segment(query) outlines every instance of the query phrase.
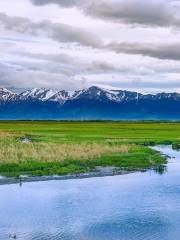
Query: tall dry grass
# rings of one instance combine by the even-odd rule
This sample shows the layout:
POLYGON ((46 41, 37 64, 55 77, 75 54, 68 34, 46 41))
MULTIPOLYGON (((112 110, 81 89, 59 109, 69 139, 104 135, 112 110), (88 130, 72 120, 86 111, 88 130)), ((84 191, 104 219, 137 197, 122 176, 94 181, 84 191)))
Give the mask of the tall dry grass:
POLYGON ((51 162, 52 161, 64 161, 68 159, 76 160, 85 159, 89 160, 91 159, 100 157, 105 154, 120 153, 127 153, 131 147, 127 145, 123 145, 115 146, 107 144, 67 144, 45 143, 41 143, 35 142, 25 143, 12 139, 5 138, 5 139, 0 137, 0 163, 14 163, 30 161, 34 160, 35 161, 51 162))
POLYGON ((13 133, 0 131, 0 141, 4 140, 2 139, 8 137, 19 136, 17 134, 13 133))

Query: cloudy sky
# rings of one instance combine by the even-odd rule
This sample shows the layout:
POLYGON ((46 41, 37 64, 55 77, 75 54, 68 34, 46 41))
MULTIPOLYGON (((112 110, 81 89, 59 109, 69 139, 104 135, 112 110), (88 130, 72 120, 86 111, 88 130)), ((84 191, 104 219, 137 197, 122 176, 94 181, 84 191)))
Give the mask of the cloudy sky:
POLYGON ((171 92, 175 91, 180 92, 180 0, 174 0, 57 0, 0 0, 0 86, 10 88, 27 88, 40 87, 71 90, 84 88, 93 85, 110 88, 117 88, 143 92, 171 92))

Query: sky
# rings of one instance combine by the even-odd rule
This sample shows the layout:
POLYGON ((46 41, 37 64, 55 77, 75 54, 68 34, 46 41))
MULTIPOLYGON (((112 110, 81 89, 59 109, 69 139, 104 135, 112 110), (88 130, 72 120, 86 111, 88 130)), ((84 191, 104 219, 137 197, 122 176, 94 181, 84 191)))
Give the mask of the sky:
POLYGON ((168 92, 180 92, 180 0, 174 0, 55 0, 0 0, 0 86, 13 89, 40 88, 46 88, 70 90, 74 90, 86 88, 95 85, 105 88, 118 89, 123 89, 145 93, 168 92))

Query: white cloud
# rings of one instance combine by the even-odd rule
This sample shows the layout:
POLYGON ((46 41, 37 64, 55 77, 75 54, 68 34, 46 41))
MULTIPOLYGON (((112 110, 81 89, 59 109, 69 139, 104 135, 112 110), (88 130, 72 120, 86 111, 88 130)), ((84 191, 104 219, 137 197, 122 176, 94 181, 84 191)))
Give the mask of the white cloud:
POLYGON ((8 87, 18 87, 22 88, 37 87, 46 87, 70 89, 76 89, 92 85, 93 84, 101 86, 115 87, 132 90, 137 90, 145 92, 168 91, 180 91, 179 81, 180 83, 180 54, 179 50, 180 44, 178 40, 180 37, 179 26, 180 12, 179 3, 172 0, 162 0, 158 1, 152 0, 143 1, 139 0, 104 0, 100 1, 88 0, 50 0, 19 0, 17 1, 7 0, 0 2, 0 49, 1 53, 0 60, 0 85, 8 87))

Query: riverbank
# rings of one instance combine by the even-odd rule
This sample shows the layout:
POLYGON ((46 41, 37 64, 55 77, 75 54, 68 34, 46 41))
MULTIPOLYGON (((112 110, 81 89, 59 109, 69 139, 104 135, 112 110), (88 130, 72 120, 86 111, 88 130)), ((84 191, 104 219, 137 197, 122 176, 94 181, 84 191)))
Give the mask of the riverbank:
POLYGON ((164 164, 156 166, 154 168, 148 169, 125 170, 118 169, 114 167, 97 167, 96 171, 92 172, 72 174, 62 175, 39 176, 29 176, 9 177, 4 177, 0 176, 0 185, 15 184, 23 185, 24 183, 33 182, 53 181, 57 180, 61 180, 80 179, 91 178, 100 177, 115 176, 120 175, 124 175, 133 173, 138 172, 145 172, 149 170, 152 170, 160 174, 163 174, 166 170, 166 165, 164 164))
MULTIPOLYGON (((61 161, 50 159, 47 161, 32 159, 31 160, 27 159, 22 156, 19 156, 19 161, 11 162, 6 162, 0 163, 0 176, 10 177, 31 176, 31 177, 38 176, 51 176, 56 175, 61 176, 71 174, 84 174, 92 172, 96 172, 98 167, 112 167, 116 168, 116 171, 136 171, 148 169, 153 168, 157 168, 157 169, 167 161, 165 156, 163 156, 157 151, 144 146, 129 145, 125 147, 127 148, 122 147, 114 148, 117 150, 115 152, 111 151, 110 153, 100 155, 100 156, 88 159, 84 158, 76 159, 65 159, 61 161), (123 150, 126 149, 126 151, 123 150)), ((107 149, 110 147, 109 145, 107 149)))
POLYGON ((32 182, 39 182, 48 181, 61 180, 80 179, 88 178, 101 177, 112 176, 129 174, 134 172, 136 171, 131 171, 119 170, 113 167, 98 167, 100 168, 93 172, 82 173, 76 174, 59 175, 41 176, 28 176, 10 177, 0 177, 0 185, 15 184, 17 184, 22 185, 23 183, 32 182))

